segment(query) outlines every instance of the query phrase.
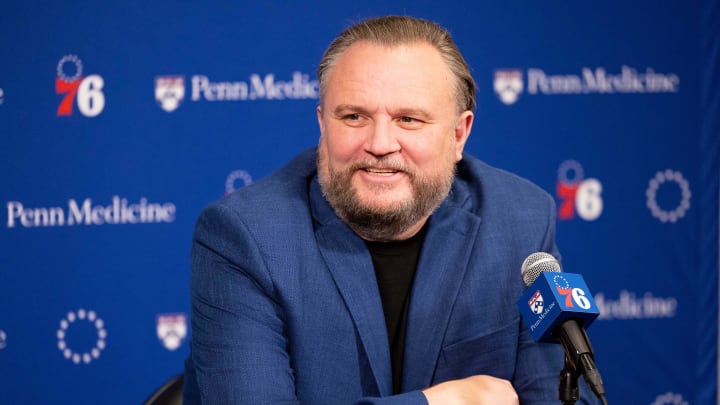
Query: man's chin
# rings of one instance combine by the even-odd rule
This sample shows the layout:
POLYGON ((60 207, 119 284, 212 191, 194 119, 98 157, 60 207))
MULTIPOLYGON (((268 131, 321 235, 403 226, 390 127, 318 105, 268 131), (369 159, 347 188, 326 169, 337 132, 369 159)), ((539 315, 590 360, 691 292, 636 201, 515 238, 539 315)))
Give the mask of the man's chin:
POLYGON ((373 212, 384 214, 392 213, 400 207, 404 206, 413 201, 409 198, 389 198, 386 196, 379 196, 374 198, 372 197, 359 199, 359 205, 366 210, 373 212))

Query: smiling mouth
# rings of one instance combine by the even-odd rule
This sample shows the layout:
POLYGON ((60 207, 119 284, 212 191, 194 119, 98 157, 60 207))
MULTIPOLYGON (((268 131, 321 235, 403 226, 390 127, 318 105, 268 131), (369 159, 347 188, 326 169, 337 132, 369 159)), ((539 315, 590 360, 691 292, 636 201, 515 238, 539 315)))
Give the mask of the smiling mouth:
POLYGON ((364 168, 365 171, 369 173, 374 175, 385 176, 390 176, 394 174, 399 172, 398 170, 388 169, 367 168, 364 168))

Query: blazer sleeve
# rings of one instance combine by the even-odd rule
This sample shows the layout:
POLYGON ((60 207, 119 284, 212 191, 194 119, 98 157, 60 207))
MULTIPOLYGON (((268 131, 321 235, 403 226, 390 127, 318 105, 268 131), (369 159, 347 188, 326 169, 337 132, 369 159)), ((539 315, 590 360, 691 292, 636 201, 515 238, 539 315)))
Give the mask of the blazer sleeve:
POLYGON ((297 403, 292 370, 288 353, 282 309, 273 298, 273 284, 256 244, 237 214, 227 207, 217 204, 205 209, 197 221, 191 252, 191 274, 190 289, 191 311, 191 365, 197 386, 195 390, 185 390, 199 397, 185 399, 190 403, 217 404, 250 403, 297 403))

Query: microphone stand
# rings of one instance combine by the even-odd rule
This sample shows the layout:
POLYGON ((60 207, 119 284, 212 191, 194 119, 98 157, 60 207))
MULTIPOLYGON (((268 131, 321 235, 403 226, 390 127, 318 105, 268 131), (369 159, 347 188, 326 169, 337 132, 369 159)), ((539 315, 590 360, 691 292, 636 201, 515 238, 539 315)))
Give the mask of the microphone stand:
POLYGON ((565 366, 560 375, 559 398, 564 405, 572 405, 579 399, 578 378, 581 373, 587 384, 600 400, 603 405, 607 405, 604 389, 600 375, 594 363, 593 351, 587 333, 575 320, 571 319, 561 324, 554 334, 555 338, 561 343, 565 350, 565 366))
POLYGON ((558 393, 558 397, 563 405, 574 405, 579 398, 579 394, 578 381, 579 375, 575 367, 569 360, 567 356, 565 356, 565 364, 563 369, 560 374, 560 379, 558 393))

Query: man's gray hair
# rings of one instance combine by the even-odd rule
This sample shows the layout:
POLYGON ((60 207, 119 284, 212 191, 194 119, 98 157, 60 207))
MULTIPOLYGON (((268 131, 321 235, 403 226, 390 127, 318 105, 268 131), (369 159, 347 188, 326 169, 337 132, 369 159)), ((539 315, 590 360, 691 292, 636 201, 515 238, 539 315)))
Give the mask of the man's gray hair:
POLYGON ((356 42, 365 41, 386 46, 393 46, 423 42, 428 43, 438 50, 456 79, 455 89, 458 111, 474 110, 476 101, 476 86, 468 65, 448 31, 434 22, 406 16, 386 16, 365 20, 350 27, 333 40, 325 52, 318 67, 317 72, 319 83, 321 105, 325 93, 329 74, 332 68, 346 49, 356 42))

